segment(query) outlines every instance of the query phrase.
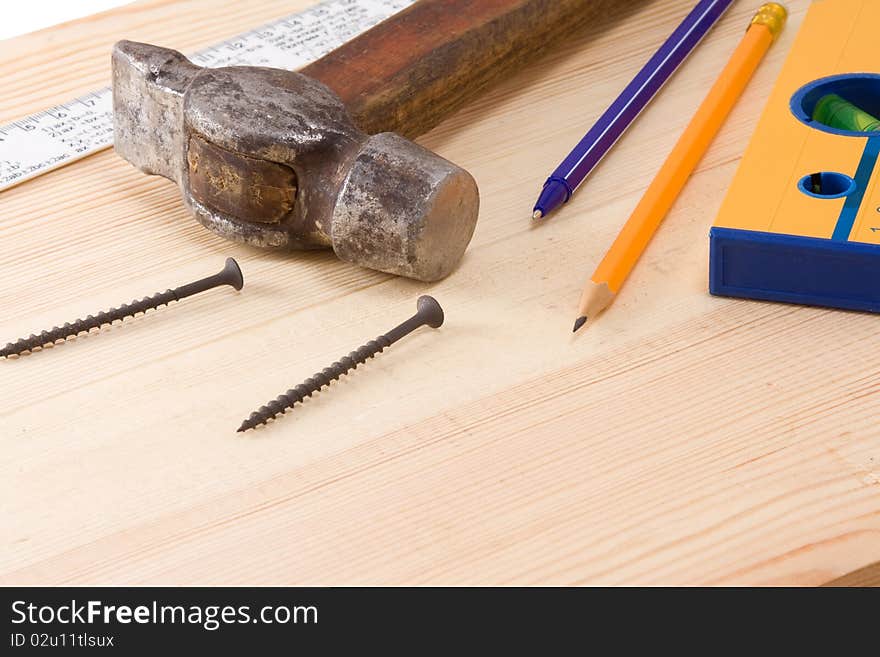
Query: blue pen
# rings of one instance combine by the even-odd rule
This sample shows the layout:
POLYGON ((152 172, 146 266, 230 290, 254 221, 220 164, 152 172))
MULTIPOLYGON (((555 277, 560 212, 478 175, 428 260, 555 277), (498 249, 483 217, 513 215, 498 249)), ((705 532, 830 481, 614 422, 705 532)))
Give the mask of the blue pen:
POLYGON ((634 121, 641 112, 729 7, 734 0, 701 0, 648 62, 547 180, 534 207, 533 219, 537 220, 547 216, 570 199, 573 193, 634 121))

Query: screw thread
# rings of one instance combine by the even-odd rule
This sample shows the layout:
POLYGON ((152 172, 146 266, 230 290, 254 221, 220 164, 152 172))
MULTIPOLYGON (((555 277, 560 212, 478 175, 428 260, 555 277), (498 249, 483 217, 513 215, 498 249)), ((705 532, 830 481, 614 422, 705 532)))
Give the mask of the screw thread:
POLYGON ((80 334, 113 322, 127 318, 178 300, 177 294, 172 290, 167 290, 139 300, 134 300, 130 303, 80 319, 72 323, 66 323, 60 327, 54 327, 50 330, 21 339, 14 343, 10 343, 0 351, 0 357, 7 357, 24 353, 80 334))
POLYGON ((311 395, 365 362, 369 358, 373 357, 393 343, 385 334, 370 341, 348 355, 341 358, 330 366, 315 374, 298 385, 279 396, 251 414, 249 418, 242 423, 237 431, 242 432, 255 428, 287 410, 311 395))

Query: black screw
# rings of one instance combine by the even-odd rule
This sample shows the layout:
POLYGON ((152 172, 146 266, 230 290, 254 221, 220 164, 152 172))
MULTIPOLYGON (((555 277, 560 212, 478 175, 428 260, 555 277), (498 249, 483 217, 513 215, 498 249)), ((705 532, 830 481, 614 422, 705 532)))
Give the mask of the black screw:
POLYGON ((53 329, 10 344, 0 351, 0 357, 19 355, 56 342, 125 318, 191 296, 222 285, 230 285, 239 291, 243 286, 243 277, 237 262, 232 258, 228 258, 222 271, 214 275, 174 289, 159 293, 97 314, 53 329))
POLYGON ((238 432, 244 432, 265 423, 270 419, 284 412, 330 383, 348 372, 423 325, 438 329, 444 322, 444 313, 438 302, 432 296, 422 296, 418 299, 416 314, 387 333, 367 343, 295 387, 289 390, 250 415, 239 427, 238 432))

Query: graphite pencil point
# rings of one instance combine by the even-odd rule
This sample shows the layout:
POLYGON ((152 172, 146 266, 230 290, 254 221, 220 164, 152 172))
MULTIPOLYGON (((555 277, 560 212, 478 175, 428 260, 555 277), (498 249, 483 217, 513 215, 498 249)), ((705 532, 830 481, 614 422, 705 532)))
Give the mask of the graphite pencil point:
POLYGON ((573 329, 573 333, 578 331, 587 321, 587 317, 583 316, 581 316, 575 321, 573 329))

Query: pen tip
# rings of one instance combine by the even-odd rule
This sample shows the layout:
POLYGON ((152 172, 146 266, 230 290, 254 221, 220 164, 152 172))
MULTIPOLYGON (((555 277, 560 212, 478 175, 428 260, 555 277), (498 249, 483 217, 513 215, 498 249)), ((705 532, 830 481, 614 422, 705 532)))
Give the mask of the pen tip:
POLYGON ((577 332, 587 321, 587 317, 583 316, 581 316, 575 321, 573 329, 573 332, 577 332))
POLYGON ((543 214, 541 210, 535 210, 532 215, 532 219, 535 220, 541 219, 543 216, 543 214))

